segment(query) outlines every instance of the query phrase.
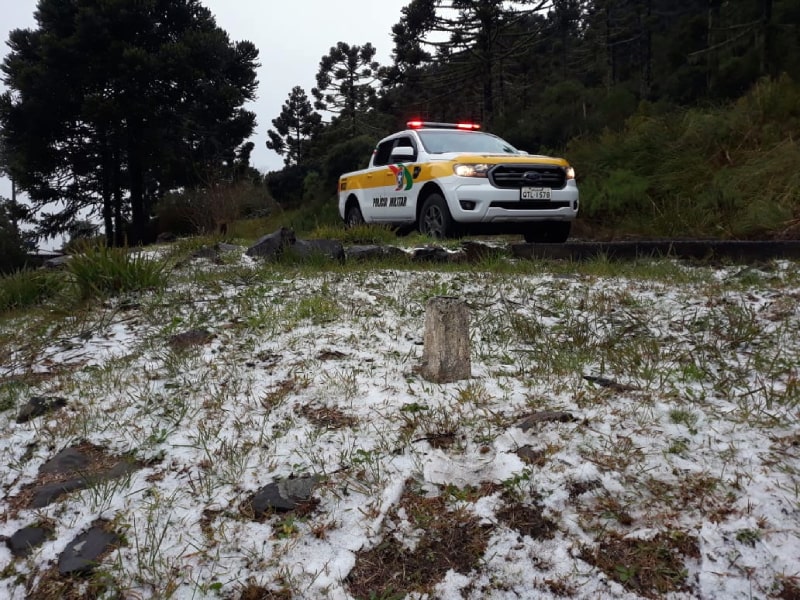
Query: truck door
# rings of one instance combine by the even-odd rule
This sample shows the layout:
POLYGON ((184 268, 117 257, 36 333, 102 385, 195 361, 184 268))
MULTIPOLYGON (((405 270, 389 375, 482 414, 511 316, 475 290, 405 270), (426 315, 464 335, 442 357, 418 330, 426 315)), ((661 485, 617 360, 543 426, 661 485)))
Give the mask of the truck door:
POLYGON ((415 200, 418 186, 414 182, 415 161, 417 157, 417 150, 410 136, 401 136, 394 139, 394 145, 388 160, 385 173, 386 183, 383 189, 381 202, 386 204, 385 209, 387 220, 395 223, 404 222, 413 222, 415 217, 415 200))

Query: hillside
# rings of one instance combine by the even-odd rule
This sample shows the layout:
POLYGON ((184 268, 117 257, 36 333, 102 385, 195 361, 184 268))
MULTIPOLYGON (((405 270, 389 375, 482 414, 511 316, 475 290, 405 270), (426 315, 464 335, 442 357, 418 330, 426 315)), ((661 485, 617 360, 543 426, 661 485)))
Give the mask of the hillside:
POLYGON ((7 598, 668 598, 797 598, 800 593, 798 386, 800 269, 792 262, 717 267, 670 262, 611 263, 601 260, 583 264, 516 262, 491 257, 473 265, 412 265, 402 261, 340 265, 255 262, 233 247, 226 254, 192 252, 186 245, 142 254, 137 259, 170 266, 162 287, 70 302, 65 294, 0 317, 0 397, 2 513, 0 533, 10 539, 22 529, 36 542, 24 558, 0 546, 0 596, 7 598), (450 384, 432 384, 418 375, 426 300, 439 294, 464 298, 470 306, 472 379, 450 384))

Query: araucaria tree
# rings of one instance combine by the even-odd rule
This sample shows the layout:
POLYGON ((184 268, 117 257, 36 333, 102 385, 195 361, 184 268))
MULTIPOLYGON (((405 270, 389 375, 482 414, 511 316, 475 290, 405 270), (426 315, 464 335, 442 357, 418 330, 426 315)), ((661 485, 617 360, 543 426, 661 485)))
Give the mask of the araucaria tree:
POLYGON ((311 90, 316 100, 315 108, 336 114, 341 119, 349 123, 350 138, 359 134, 359 117, 371 107, 376 96, 376 87, 378 83, 377 72, 379 65, 374 59, 377 50, 369 42, 362 46, 338 42, 336 46, 331 48, 329 54, 322 57, 316 77, 317 86, 311 90))
MULTIPOLYGON (((474 94, 484 121, 491 122, 499 104, 497 96, 504 82, 503 66, 523 54, 540 41, 543 12, 552 6, 552 0, 413 0, 402 11, 402 18, 393 28, 397 77, 404 73, 414 73, 417 80, 419 66, 427 66, 426 82, 415 81, 416 86, 425 85, 441 92, 438 104, 444 105, 443 99, 452 99, 454 90, 458 90, 458 98, 462 102, 474 94), (471 89, 474 84, 480 85, 478 90, 471 89)), ((456 110, 464 110, 459 106, 446 102, 456 110)))
POLYGON ((255 96, 258 51, 250 41, 232 43, 209 11, 196 0, 39 0, 35 14, 37 28, 11 31, 8 42, 11 51, 1 66, 8 92, 0 98, 0 122, 8 156, 8 170, 21 189, 26 190, 38 213, 41 232, 46 235, 66 230, 81 211, 102 215, 108 243, 124 243, 125 223, 130 222, 128 243, 137 244, 145 239, 153 204, 162 193, 179 186, 192 186, 236 163, 237 150, 255 128, 255 115, 242 107, 255 96))
POLYGON ((303 163, 306 157, 309 140, 321 129, 321 115, 313 110, 311 103, 302 87, 295 85, 283 106, 280 115, 271 121, 275 129, 268 130, 268 139, 265 146, 283 156, 286 166, 298 165, 303 163))

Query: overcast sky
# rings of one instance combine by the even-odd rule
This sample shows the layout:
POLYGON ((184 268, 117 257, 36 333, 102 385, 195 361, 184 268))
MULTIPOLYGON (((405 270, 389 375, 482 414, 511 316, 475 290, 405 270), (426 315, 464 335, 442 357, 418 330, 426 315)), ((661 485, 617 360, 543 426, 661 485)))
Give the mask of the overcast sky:
MULTIPOLYGON (((391 26, 400 20, 402 7, 408 4, 409 0, 201 0, 215 15, 219 26, 227 31, 232 41, 251 40, 260 51, 258 100, 247 108, 256 112, 258 124, 252 140, 255 146, 251 161, 261 171, 281 169, 283 159, 265 148, 266 133, 294 85, 301 85, 310 96, 320 59, 339 41, 361 45, 369 41, 377 48, 377 61, 387 64, 392 52, 391 26)), ((14 29, 35 27, 34 15, 37 0, 0 0, 0 32, 3 42, 0 52, 0 61, 8 53, 8 32, 14 29)), ((8 179, 0 179, 0 196, 11 197, 11 187, 8 179)))

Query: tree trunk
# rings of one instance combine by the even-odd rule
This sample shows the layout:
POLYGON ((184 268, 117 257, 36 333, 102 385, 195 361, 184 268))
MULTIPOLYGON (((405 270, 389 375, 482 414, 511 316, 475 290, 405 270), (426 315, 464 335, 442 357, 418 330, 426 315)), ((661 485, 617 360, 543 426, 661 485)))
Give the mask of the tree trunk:
POLYGON ((469 311, 466 303, 462 300, 451 297, 434 297, 427 302, 426 311, 423 358, 420 372, 424 378, 437 383, 446 383, 471 378, 469 330, 469 311))
POLYGON ((136 133, 138 128, 136 123, 133 119, 129 126, 128 137, 128 170, 131 216, 131 231, 128 245, 135 246, 141 245, 145 242, 146 234, 147 218, 144 200, 144 172, 142 162, 142 149, 136 133))

